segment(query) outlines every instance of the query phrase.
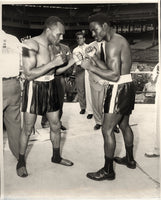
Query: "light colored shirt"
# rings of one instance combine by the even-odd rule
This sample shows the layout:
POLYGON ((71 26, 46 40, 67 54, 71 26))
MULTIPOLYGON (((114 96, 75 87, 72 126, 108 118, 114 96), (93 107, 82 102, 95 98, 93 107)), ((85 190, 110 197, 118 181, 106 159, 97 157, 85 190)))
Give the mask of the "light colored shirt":
POLYGON ((155 84, 153 84, 150 82, 149 82, 145 84, 143 91, 148 93, 145 93, 145 96, 148 97, 155 97, 156 87, 155 89, 155 84))
MULTIPOLYGON (((85 43, 83 45, 79 46, 78 45, 75 49, 74 47, 73 54, 81 53, 83 57, 84 60, 85 56, 85 50, 88 45, 85 43)), ((75 64, 77 65, 81 65, 81 61, 80 61, 75 64)))
MULTIPOLYGON (((100 88, 101 90, 102 86, 104 86, 108 85, 108 81, 103 79, 99 76, 91 72, 88 74, 90 74, 89 79, 92 84, 92 86, 99 90, 100 88)), ((91 46, 92 46, 96 48, 96 53, 98 57, 100 57, 101 47, 101 43, 103 47, 105 62, 106 60, 105 46, 105 42, 104 40, 100 42, 94 41, 88 45, 91 46)))
POLYGON ((1 30, 0 33, 0 44, 1 48, 0 63, 1 63, 0 68, 0 76, 6 78, 14 77, 19 75, 20 64, 21 52, 21 44, 17 38, 15 36, 8 34, 1 30))

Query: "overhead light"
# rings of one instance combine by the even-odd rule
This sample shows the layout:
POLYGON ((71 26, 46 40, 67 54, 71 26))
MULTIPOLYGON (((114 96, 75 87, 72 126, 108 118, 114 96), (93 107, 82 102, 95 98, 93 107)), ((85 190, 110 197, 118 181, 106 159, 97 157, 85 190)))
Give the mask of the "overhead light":
POLYGON ((66 9, 71 9, 69 10, 74 9, 75 10, 79 8, 75 7, 70 7, 66 6, 68 7, 62 6, 58 6, 54 5, 53 7, 53 5, 48 7, 53 8, 66 9))
POLYGON ((77 7, 73 7, 67 6, 61 5, 63 6, 59 5, 54 4, 56 5, 46 5, 32 4, 12 4, 12 6, 23 6, 28 7, 41 8, 41 7, 44 8, 49 8, 53 9, 51 8, 62 9, 75 10, 79 8, 77 7))

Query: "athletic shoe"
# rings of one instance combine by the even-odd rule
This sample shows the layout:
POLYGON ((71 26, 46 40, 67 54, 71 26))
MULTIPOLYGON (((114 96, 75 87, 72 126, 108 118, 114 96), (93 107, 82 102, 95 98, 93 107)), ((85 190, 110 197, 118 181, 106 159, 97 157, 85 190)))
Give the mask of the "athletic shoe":
POLYGON ((86 176, 91 179, 96 181, 109 180, 114 180, 115 178, 115 172, 114 171, 110 173, 106 172, 104 168, 100 169, 99 171, 95 172, 87 173, 87 175, 86 176))

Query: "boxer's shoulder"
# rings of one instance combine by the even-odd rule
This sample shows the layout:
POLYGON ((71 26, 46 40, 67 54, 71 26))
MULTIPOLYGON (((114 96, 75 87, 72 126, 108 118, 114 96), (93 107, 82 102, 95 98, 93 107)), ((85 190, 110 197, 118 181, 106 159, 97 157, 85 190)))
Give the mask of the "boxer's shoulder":
POLYGON ((24 40, 24 44, 28 46, 29 48, 29 49, 33 50, 37 52, 39 51, 39 45, 37 40, 33 38, 30 39, 25 41, 24 40))

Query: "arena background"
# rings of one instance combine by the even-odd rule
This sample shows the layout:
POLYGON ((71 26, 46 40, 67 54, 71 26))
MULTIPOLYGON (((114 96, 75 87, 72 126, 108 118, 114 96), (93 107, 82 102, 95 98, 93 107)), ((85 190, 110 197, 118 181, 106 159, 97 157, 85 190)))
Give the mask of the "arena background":
MULTIPOLYGON (((104 12, 108 14, 111 22, 116 31, 125 37, 128 41, 131 47, 133 64, 132 69, 133 78, 135 81, 137 90, 136 103, 155 103, 155 90, 151 98, 145 96, 150 96, 143 92, 144 85, 149 81, 149 77, 156 64, 158 63, 158 52, 159 54, 158 45, 158 3, 121 3, 117 4, 101 3, 98 4, 28 4, 22 4, 2 5, 2 26, 5 31, 18 37, 21 41, 37 35, 41 33, 45 19, 49 16, 54 15, 59 16, 65 23, 66 32, 65 33, 63 43, 68 45, 72 49, 76 46, 75 33, 80 30, 85 32, 86 38, 86 42, 89 43, 93 41, 88 25, 88 16, 93 12, 104 12), (140 68, 141 73, 138 73, 137 67, 140 68)), ((74 97, 76 94, 75 84, 68 82, 68 78, 71 74, 72 68, 66 72, 66 101, 73 101, 74 97)))
MULTIPOLYGON (((110 14, 111 21, 117 32, 123 35, 130 43, 133 58, 132 75, 137 87, 136 104, 135 109, 131 118, 130 124, 135 134, 135 139, 134 143, 135 149, 135 157, 138 164, 137 169, 132 172, 123 166, 116 166, 117 180, 113 182, 94 183, 87 180, 85 175, 88 170, 93 170, 100 166, 103 162, 102 141, 101 131, 93 132, 94 121, 88 121, 85 116, 79 116, 79 103, 65 103, 64 107, 63 122, 68 129, 66 133, 62 133, 63 152, 68 156, 73 158, 76 166, 72 169, 63 169, 58 166, 53 166, 48 160, 50 159, 51 149, 49 137, 49 129, 43 130, 40 123, 41 119, 39 116, 36 124, 36 134, 31 136, 28 149, 29 155, 27 161, 30 175, 28 179, 19 179, 16 174, 15 168, 16 162, 10 152, 7 141, 7 136, 6 131, 3 135, 4 159, 1 175, 2 184, 1 188, 2 196, 9 200, 16 200, 41 199, 45 200, 62 199, 79 199, 83 200, 88 199, 160 199, 160 161, 158 158, 150 159, 145 157, 144 154, 153 147, 154 134, 156 134, 156 113, 155 96, 149 101, 145 97, 143 90, 144 86, 148 81, 148 78, 159 61, 158 28, 158 3, 121 3, 113 4, 109 3, 85 4, 8 4, 3 3, 2 8, 2 26, 5 31, 18 37, 20 41, 24 40, 41 33, 44 20, 51 15, 56 15, 60 17, 64 20, 66 27, 66 31, 63 42, 71 47, 71 51, 76 45, 75 32, 82 30, 86 32, 86 43, 92 42, 92 38, 88 28, 87 18, 90 13, 103 11, 110 14), (140 71, 137 70, 137 66, 140 66, 140 71)), ((124 154, 122 135, 118 133, 116 153, 120 155, 124 154)), ((70 94, 65 101, 73 101, 76 93, 74 86, 70 87, 67 81, 67 89, 70 94)), ((67 80, 71 73, 70 69, 66 75, 67 80)))

